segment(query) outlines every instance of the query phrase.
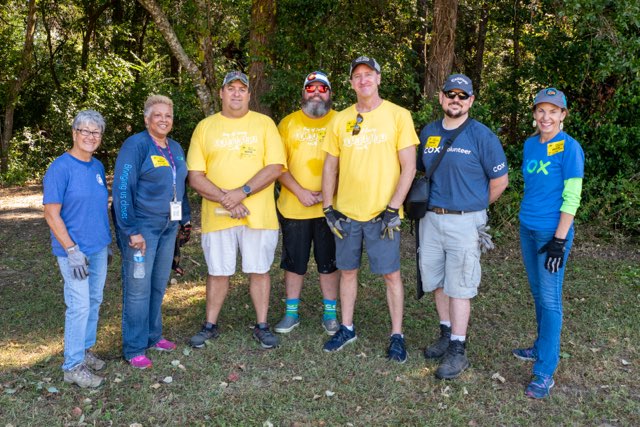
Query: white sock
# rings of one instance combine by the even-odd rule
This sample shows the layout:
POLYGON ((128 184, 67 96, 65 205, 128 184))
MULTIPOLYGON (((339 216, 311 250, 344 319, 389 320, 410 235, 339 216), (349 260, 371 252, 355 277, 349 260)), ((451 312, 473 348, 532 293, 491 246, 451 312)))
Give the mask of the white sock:
POLYGON ((440 325, 445 325, 443 326, 451 327, 451 322, 449 321, 440 321, 440 325))
POLYGON ((353 323, 352 325, 348 326, 346 325, 342 325, 350 331, 353 331, 354 329, 353 323))
POLYGON ((464 335, 456 335, 452 334, 450 338, 451 341, 456 341, 465 342, 466 338, 466 336, 464 335))

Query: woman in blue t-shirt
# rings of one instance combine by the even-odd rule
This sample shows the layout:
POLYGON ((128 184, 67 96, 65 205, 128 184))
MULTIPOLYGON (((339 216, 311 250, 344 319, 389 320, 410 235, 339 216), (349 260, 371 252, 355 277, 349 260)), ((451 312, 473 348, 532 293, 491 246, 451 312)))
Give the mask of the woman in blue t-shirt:
POLYGON ((66 306, 64 334, 64 381, 84 387, 98 387, 104 379, 93 373, 89 368, 95 371, 103 369, 106 363, 89 350, 95 344, 99 313, 107 271, 108 246, 111 241, 108 216, 108 195, 103 164, 92 156, 100 146, 106 123, 98 111, 84 110, 75 117, 72 127, 73 148, 53 161, 46 173, 43 181, 44 193, 43 201, 45 218, 51 230, 52 253, 56 256, 64 282, 64 298, 66 306))
POLYGON ((580 203, 584 166, 584 153, 579 143, 563 131, 563 122, 568 113, 565 95, 554 87, 539 91, 534 100, 533 113, 535 133, 525 141, 522 169, 525 187, 520 213, 520 229, 521 251, 534 301, 537 324, 537 337, 532 347, 512 350, 513 355, 522 360, 533 361, 533 378, 524 391, 526 396, 538 399, 548 396, 554 384, 553 376, 559 362, 561 329, 563 313, 562 302, 562 288, 566 262, 574 237, 573 219, 580 203))

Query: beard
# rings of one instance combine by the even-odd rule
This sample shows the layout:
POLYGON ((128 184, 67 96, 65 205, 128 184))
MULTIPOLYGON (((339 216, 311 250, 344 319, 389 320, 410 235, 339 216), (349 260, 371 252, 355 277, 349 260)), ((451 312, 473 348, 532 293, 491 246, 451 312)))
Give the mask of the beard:
POLYGON ((303 99, 301 102, 301 107, 305 114, 311 117, 315 118, 319 118, 324 116, 330 111, 332 104, 331 98, 326 101, 319 99, 312 99, 303 99))

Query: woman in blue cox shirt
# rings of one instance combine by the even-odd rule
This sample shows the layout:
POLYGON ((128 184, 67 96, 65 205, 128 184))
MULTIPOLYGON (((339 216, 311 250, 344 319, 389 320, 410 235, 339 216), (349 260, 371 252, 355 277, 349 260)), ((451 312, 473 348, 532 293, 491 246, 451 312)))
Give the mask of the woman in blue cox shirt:
POLYGON ((521 251, 535 305, 537 325, 537 337, 532 347, 512 350, 513 355, 519 359, 533 362, 533 378, 524 391, 526 396, 538 399, 548 396, 555 383, 553 377, 559 362, 561 329, 563 316, 562 297, 562 288, 567 259, 573 242, 574 234, 573 219, 580 204, 584 167, 584 154, 580 144, 563 130, 563 121, 568 115, 566 96, 554 87, 539 91, 534 100, 533 113, 535 133, 525 141, 522 169, 525 187, 520 213, 520 229, 521 251))
POLYGON ((113 212, 115 219, 118 243, 122 256, 123 310, 122 317, 122 336, 124 357, 132 367, 141 369, 150 368, 153 364, 147 355, 147 350, 173 351, 177 345, 163 337, 161 307, 170 273, 178 228, 187 229, 190 224, 190 212, 186 191, 187 166, 183 150, 177 142, 168 137, 173 125, 173 102, 167 96, 153 95, 145 101, 144 116, 146 130, 130 137, 124 142, 116 160, 113 188, 113 212), (134 277, 134 255, 139 251, 144 255, 144 277, 134 277))

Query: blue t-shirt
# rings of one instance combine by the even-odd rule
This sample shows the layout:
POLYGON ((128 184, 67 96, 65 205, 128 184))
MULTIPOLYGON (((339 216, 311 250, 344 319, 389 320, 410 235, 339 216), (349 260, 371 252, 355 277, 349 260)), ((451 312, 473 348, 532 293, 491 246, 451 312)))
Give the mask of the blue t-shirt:
MULTIPOLYGON (((470 118, 471 121, 454 142, 445 155, 431 178, 429 206, 462 211, 476 211, 486 209, 489 204, 489 181, 502 176, 508 173, 507 161, 501 144, 497 136, 484 125, 470 118)), ((442 121, 438 120, 429 124, 423 128, 420 134, 420 145, 418 151, 417 168, 423 172, 429 169, 443 148, 446 141, 456 130, 445 130, 442 125, 442 121)))
MULTIPOLYGON (((103 164, 98 160, 93 158, 88 162, 82 161, 74 157, 68 152, 53 161, 47 170, 43 182, 44 191, 43 198, 43 204, 61 204, 60 214, 70 237, 85 255, 92 255, 100 251, 111 242, 108 214, 108 194, 103 164)), ((51 231, 51 239, 52 251, 55 256, 66 257, 67 253, 51 231)))
POLYGON ((140 234, 140 221, 165 222, 169 220, 170 212, 170 203, 174 198, 173 182, 172 157, 176 168, 176 201, 182 201, 182 225, 190 220, 190 208, 186 192, 187 167, 184 152, 180 145, 172 139, 167 139, 169 148, 162 149, 155 144, 147 130, 127 138, 123 144, 120 150, 116 161, 112 191, 116 222, 116 226, 128 236, 140 234))
POLYGON ((525 142, 522 169, 524 180, 524 194, 519 215, 521 224, 532 230, 556 230, 560 219, 560 209, 563 203, 562 195, 564 188, 564 181, 571 178, 584 178, 584 153, 579 143, 563 131, 546 143, 541 143, 539 134, 529 137, 525 142))

